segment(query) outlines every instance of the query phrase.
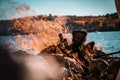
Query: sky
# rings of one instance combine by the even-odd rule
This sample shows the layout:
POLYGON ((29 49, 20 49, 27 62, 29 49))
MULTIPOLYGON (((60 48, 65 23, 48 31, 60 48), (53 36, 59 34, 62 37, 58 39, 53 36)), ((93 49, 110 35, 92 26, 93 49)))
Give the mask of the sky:
POLYGON ((83 16, 94 15, 92 16, 104 15, 108 13, 112 13, 116 12, 116 9, 114 0, 0 0, 0 20, 5 19, 13 18, 18 16, 19 14, 19 16, 24 15, 49 15, 51 13, 53 15, 70 15, 83 16))

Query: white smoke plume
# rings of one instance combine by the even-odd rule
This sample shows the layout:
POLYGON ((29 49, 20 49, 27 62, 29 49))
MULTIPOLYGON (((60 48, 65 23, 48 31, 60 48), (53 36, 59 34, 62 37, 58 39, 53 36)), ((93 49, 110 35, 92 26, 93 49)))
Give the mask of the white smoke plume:
MULTIPOLYGON (((25 51, 29 53, 32 53, 36 55, 37 54, 43 49, 51 45, 56 45, 59 39, 58 38, 58 34, 60 33, 64 34, 64 33, 68 32, 68 29, 66 25, 67 19, 67 17, 59 16, 55 17, 54 20, 50 21, 48 20, 38 19, 39 16, 34 17, 30 17, 31 13, 35 15, 37 14, 32 10, 30 6, 26 4, 22 4, 15 2, 11 0, 7 0, 8 4, 9 2, 10 8, 10 9, 14 10, 12 11, 11 12, 11 18, 13 18, 14 19, 13 21, 13 27, 9 30, 13 29, 12 30, 22 31, 20 32, 28 33, 28 35, 20 35, 20 34, 13 37, 15 38, 11 41, 10 47, 11 45, 13 49, 16 49, 25 51), (15 16, 19 16, 21 18, 17 19, 15 19, 14 20, 15 16), (14 44, 14 48, 13 46, 14 44)), ((41 16, 44 17, 48 17, 46 16, 41 16)), ((69 42, 71 41, 69 40, 68 40, 69 42)), ((12 34, 14 35, 14 33, 12 34)))
POLYGON ((37 56, 33 55, 23 56, 18 55, 20 56, 15 56, 13 53, 12 57, 17 63, 21 65, 25 73, 23 73, 22 79, 25 80, 61 80, 64 76, 65 78, 66 70, 66 69, 58 63, 54 57, 52 56, 37 56))

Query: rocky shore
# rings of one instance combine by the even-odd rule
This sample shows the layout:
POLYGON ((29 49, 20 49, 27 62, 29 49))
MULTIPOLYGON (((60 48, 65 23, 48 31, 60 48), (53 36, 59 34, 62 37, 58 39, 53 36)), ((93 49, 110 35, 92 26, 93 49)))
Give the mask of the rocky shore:
POLYGON ((83 31, 73 31, 73 35, 72 44, 70 45, 68 45, 67 39, 63 37, 61 33, 57 36, 59 36, 59 43, 56 45, 52 45, 42 50, 39 54, 35 55, 29 54, 23 51, 10 52, 3 48, 0 48, 0 65, 1 63, 0 70, 0 75, 2 75, 0 78, 2 80, 116 80, 116 77, 120 68, 120 58, 118 57, 114 57, 107 55, 96 47, 94 42, 90 42, 86 44, 85 45, 86 41, 87 32, 82 30, 83 31))
POLYGON ((101 50, 97 49, 94 42, 90 42, 86 44, 84 44, 86 39, 87 32, 83 31, 75 31, 74 30, 73 35, 72 45, 69 46, 65 39, 63 39, 62 34, 59 35, 60 41, 60 43, 56 46, 54 46, 54 45, 44 49, 45 50, 41 51, 40 55, 46 53, 50 55, 53 54, 51 55, 55 56, 58 61, 59 62, 65 65, 65 69, 66 68, 68 72, 67 77, 65 77, 65 80, 115 80, 116 78, 116 76, 120 68, 120 58, 118 57, 112 57, 108 55, 101 50), (104 55, 106 56, 101 56, 104 55), (116 65, 118 66, 115 66, 116 65))

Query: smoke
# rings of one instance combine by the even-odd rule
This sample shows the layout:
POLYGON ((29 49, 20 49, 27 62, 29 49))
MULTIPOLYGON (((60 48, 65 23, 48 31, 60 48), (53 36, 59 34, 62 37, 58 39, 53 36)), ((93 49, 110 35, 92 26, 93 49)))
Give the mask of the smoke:
POLYGON ((21 17, 24 17, 30 15, 28 16, 33 15, 35 15, 35 11, 31 9, 31 7, 27 4, 22 4, 25 2, 20 2, 16 0, 0 0, 1 6, 0 4, 1 8, 0 6, 1 13, 0 11, 0 17, 2 17, 1 20, 4 19, 13 19, 21 17))
MULTIPOLYGON (((0 55, 1 60, 0 62, 1 64, 0 71, 2 75, 1 77, 0 75, 0 79, 3 80, 63 80, 64 77, 66 77, 67 71, 67 69, 56 60, 56 57, 52 56, 48 56, 34 55, 30 54, 30 55, 23 51, 12 52, 8 51, 7 51, 6 47, 4 50, 4 47, 1 47, 0 49, 0 53, 1 57, 0 55)), ((1 44, 0 46, 2 46, 1 44)))
MULTIPOLYGON (((23 18, 14 20, 12 30, 15 30, 20 31, 28 34, 26 35, 27 34, 21 35, 19 34, 15 36, 11 36, 10 38, 6 38, 8 39, 7 42, 8 43, 7 46, 14 50, 16 49, 17 50, 22 50, 27 52, 28 53, 33 54, 37 55, 36 54, 40 53, 40 51, 47 47, 51 46, 52 45, 57 45, 58 41, 59 41, 58 34, 60 33, 64 34, 62 35, 67 37, 65 38, 69 38, 68 41, 68 43, 71 43, 71 35, 66 33, 66 31, 67 31, 65 27, 68 27, 66 26, 65 26, 67 18, 68 17, 59 17, 61 16, 57 17, 52 21, 40 20, 38 20, 34 18, 33 19, 30 17, 23 18)), ((0 42, 6 42, 6 40, 1 40, 0 42)))
MULTIPOLYGON (((43 49, 51 45, 57 45, 58 40, 59 42, 58 34, 60 33, 64 34, 66 31, 67 28, 65 28, 66 20, 68 18, 64 17, 56 17, 54 21, 53 21, 37 20, 33 18, 32 20, 31 17, 25 17, 27 18, 19 19, 15 20, 14 23, 13 29, 15 29, 19 31, 24 31, 22 32, 30 34, 28 35, 19 35, 15 36, 14 40, 13 42, 16 47, 18 50, 22 50, 28 52, 28 53, 37 54, 43 49)), ((67 36, 65 37, 71 38, 69 37, 67 37, 69 36, 65 34, 67 36)), ((71 42, 70 39, 67 41, 71 42)))
POLYGON ((26 10, 24 11, 30 10, 30 6, 26 5, 27 4, 22 4, 22 5, 15 8, 17 11, 21 11, 26 10))
POLYGON ((94 45, 96 46, 98 50, 100 50, 104 51, 102 47, 102 43, 98 42, 94 45))
POLYGON ((53 58, 47 57, 49 58, 36 57, 35 58, 31 58, 27 60, 29 62, 25 65, 28 67, 28 73, 30 74, 28 74, 30 77, 26 80, 30 80, 29 78, 31 77, 31 80, 39 80, 53 79, 57 79, 61 74, 61 73, 65 72, 62 70, 65 70, 61 67, 60 66, 53 58))
MULTIPOLYGON (((16 49, 25 51, 29 53, 35 54, 35 55, 37 54, 43 49, 51 45, 57 45, 58 39, 59 41, 58 34, 60 33, 64 34, 64 33, 68 32, 68 27, 67 29, 66 23, 68 18, 66 17, 58 16, 53 19, 55 20, 50 21, 48 20, 40 19, 39 16, 34 17, 30 17, 30 16, 32 12, 35 16, 35 13, 31 8, 29 5, 25 4, 21 4, 14 1, 8 0, 6 1, 9 3, 10 7, 13 11, 11 11, 11 17, 13 20, 13 24, 12 28, 8 29, 11 30, 15 31, 14 30, 17 32, 21 32, 22 34, 26 34, 26 33, 29 35, 20 35, 20 34, 16 36, 15 35, 14 38, 11 42, 10 47, 11 45, 13 49, 16 49), (13 19, 17 16, 22 17, 18 19, 13 19)), ((68 42, 71 43, 70 39, 68 39, 68 42)), ((46 17, 45 18, 48 16, 42 16, 43 18, 46 17)), ((65 36, 69 38, 71 37, 65 36)), ((14 33, 12 34, 14 35, 14 33)))
POLYGON ((36 56, 32 55, 24 56, 20 57, 20 55, 18 56, 14 56, 14 53, 13 56, 12 56, 14 60, 18 63, 20 63, 20 65, 24 66, 23 68, 24 72, 25 72, 23 76, 23 80, 56 80, 60 79, 59 80, 64 77, 65 77, 65 72, 66 74, 65 70, 67 70, 59 64, 53 56, 36 56))
MULTIPOLYGON (((14 17, 13 18, 17 16, 17 17, 23 17, 30 16, 32 10, 31 9, 29 5, 25 4, 21 4, 21 5, 14 6, 14 10, 15 10, 13 15, 10 17, 14 17), (14 16, 15 14, 16 16, 14 16)), ((35 13, 34 12, 34 14, 35 14, 35 13)))
POLYGON ((68 34, 63 34, 63 38, 66 38, 69 46, 70 45, 72 44, 72 34, 70 33, 66 33, 68 34))

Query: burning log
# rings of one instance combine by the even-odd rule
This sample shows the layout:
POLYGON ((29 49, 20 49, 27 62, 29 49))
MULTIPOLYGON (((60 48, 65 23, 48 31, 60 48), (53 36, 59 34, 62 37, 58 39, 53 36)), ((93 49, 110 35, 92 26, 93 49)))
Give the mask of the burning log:
MULTIPOLYGON (((109 55, 111 55, 119 53, 119 52, 112 53, 108 54, 106 54, 102 51, 97 49, 95 45, 95 42, 90 42, 85 45, 86 44, 84 44, 86 40, 87 32, 83 31, 74 31, 73 34, 72 44, 70 45, 66 44, 68 43, 66 39, 65 41, 65 38, 63 38, 62 34, 59 34, 59 40, 60 40, 57 47, 56 45, 54 48, 54 50, 57 52, 53 52, 49 54, 55 55, 54 56, 57 60, 59 63, 64 64, 66 69, 67 69, 68 73, 67 78, 66 76, 65 80, 90 80, 91 77, 91 80, 102 79, 110 79, 111 76, 108 74, 110 74, 108 70, 113 69, 115 68, 109 66, 111 66, 110 64, 111 62, 105 59, 106 57, 107 59, 109 55), (103 56, 104 58, 102 58, 103 56), (86 66, 87 65, 89 66, 86 66)), ((111 75, 117 75, 116 73, 114 74, 114 73, 111 75)), ((118 68, 116 68, 116 71, 118 71, 118 68)), ((119 57, 118 60, 120 60, 119 57)), ((49 51, 51 51, 50 49, 49 51)), ((47 48, 46 49, 47 51, 47 48)), ((114 59, 113 60, 114 62, 114 59)))
POLYGON ((86 65, 89 65, 88 60, 86 59, 84 54, 85 54, 83 50, 83 48, 85 44, 84 44, 86 41, 87 32, 83 30, 79 31, 73 31, 73 39, 72 40, 73 42, 71 46, 72 48, 72 54, 75 53, 79 54, 78 55, 78 58, 83 61, 86 65))
POLYGON ((116 54, 120 54, 120 51, 116 51, 118 52, 114 52, 106 54, 104 54, 97 57, 99 58, 103 58, 107 56, 116 54))
MULTIPOLYGON (((42 50, 40 54, 37 55, 31 55, 23 51, 18 51, 11 54, 7 54, 7 52, 5 50, 1 50, 1 48, 0 48, 0 64, 2 64, 2 67, 0 66, 0 72, 4 72, 4 74, 2 74, 0 73, 1 75, 4 75, 2 77, 0 77, 0 80, 1 78, 5 78, 5 75, 7 75, 8 77, 13 77, 9 79, 14 79, 14 77, 13 74, 17 73, 15 68, 15 72, 9 69, 13 69, 15 67, 16 68, 19 69, 21 72, 23 69, 28 71, 28 74, 30 78, 34 78, 30 80, 35 80, 36 79, 36 77, 42 79, 42 80, 46 80, 47 78, 49 80, 57 79, 57 80, 110 80, 110 79, 113 79, 114 80, 115 79, 119 69, 120 69, 120 58, 117 58, 118 59, 104 60, 104 58, 101 57, 105 57, 111 55, 120 53, 120 51, 119 52, 109 53, 109 54, 106 54, 103 52, 99 50, 97 50, 97 48, 95 47, 95 43, 94 42, 89 42, 88 44, 85 45, 86 37, 87 36, 87 32, 84 31, 75 31, 75 32, 73 32, 73 39, 72 39, 73 43, 71 45, 68 45, 68 43, 67 40, 64 38, 63 37, 62 34, 59 34, 59 39, 61 40, 59 41, 58 45, 56 46, 55 45, 52 45, 42 50), (38 73, 39 73, 39 75, 42 75, 40 70, 46 71, 44 73, 45 74, 45 77, 42 78, 42 76, 41 76, 41 78, 40 78, 40 76, 38 76, 38 73), (8 69, 8 71, 11 71, 7 74, 7 72, 4 72, 5 69, 8 69), (35 74, 32 73, 29 74, 29 71, 31 71, 31 72, 35 70, 35 74), (59 72, 59 71, 62 71, 60 73, 56 74, 57 71, 59 72), (6 67, 4 68, 4 66, 8 65, 7 66, 10 66, 10 68, 9 67, 6 67), (4 61, 3 60, 5 60, 5 63, 7 63, 7 64, 4 64, 4 61), (12 64, 9 65, 9 62, 11 62, 12 64), (44 58, 43 57, 41 58, 41 56, 45 56, 44 58), (50 75, 51 73, 55 75, 50 75), (48 68, 48 66, 51 68, 48 68), (47 57, 45 55, 47 55, 47 57), (48 55, 50 56, 48 57, 48 55), (94 59, 96 57, 96 59, 94 59), (43 64, 45 65, 43 66, 43 64), (12 66, 14 67, 12 68, 12 66), (43 67, 41 67, 42 65, 43 67), (44 66, 45 68, 43 68, 44 66), (9 75, 11 73, 11 75, 9 75), (46 78, 46 76, 48 77, 46 78), (58 77, 56 78, 56 76, 58 77), (39 68, 42 68, 42 69, 39 68), (1 70, 4 69, 4 70, 1 70), (36 70, 37 70, 37 73, 36 70), (37 69, 38 68, 38 70, 37 69)), ((18 76, 17 78, 20 76, 19 73, 15 75, 18 76)), ((7 78, 5 80, 10 80, 7 78)), ((19 79, 16 79, 16 80, 19 80, 19 79)))

